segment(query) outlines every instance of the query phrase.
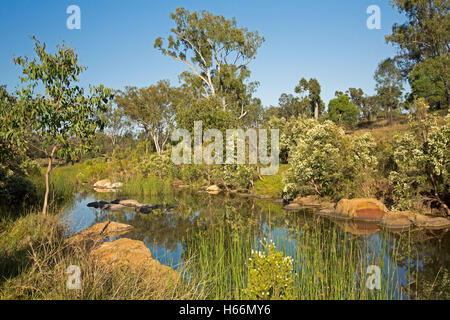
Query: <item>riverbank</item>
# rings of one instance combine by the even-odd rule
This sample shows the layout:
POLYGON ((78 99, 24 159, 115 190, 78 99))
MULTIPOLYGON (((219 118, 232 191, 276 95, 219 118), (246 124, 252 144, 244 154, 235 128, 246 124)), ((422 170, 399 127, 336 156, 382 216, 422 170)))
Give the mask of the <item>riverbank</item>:
POLYGON ((142 277, 142 270, 135 270, 131 273, 129 268, 121 268, 107 269, 102 263, 88 254, 88 248, 79 242, 68 241, 66 237, 66 231, 59 219, 59 215, 51 215, 43 216, 39 213, 31 213, 14 221, 2 222, 0 240, 0 275, 0 299, 19 299, 23 300, 44 299, 103 299, 107 300, 114 299, 200 299, 204 297, 190 288, 180 285, 168 286, 163 284, 160 276, 142 277), (82 273, 82 284, 79 290, 70 290, 66 284, 69 278, 68 267, 73 265, 78 266, 82 273))

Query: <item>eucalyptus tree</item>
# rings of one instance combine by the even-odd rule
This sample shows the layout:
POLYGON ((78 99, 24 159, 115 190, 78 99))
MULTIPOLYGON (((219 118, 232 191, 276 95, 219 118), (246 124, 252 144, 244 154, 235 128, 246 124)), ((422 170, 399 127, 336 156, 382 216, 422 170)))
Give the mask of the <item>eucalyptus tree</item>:
POLYGON ((411 101, 416 97, 424 97, 433 109, 446 109, 450 107, 449 69, 450 62, 449 58, 450 38, 450 1, 446 0, 391 0, 392 6, 407 17, 403 24, 394 24, 392 28, 392 34, 386 36, 386 42, 390 43, 398 48, 398 53, 395 59, 401 68, 403 77, 408 80, 412 90, 411 101))
POLYGON ((177 88, 171 88, 169 80, 160 80, 157 84, 142 88, 130 87, 126 87, 124 91, 115 96, 115 101, 118 106, 129 119, 138 123, 144 130, 147 137, 151 138, 159 155, 164 151, 171 133, 174 123, 176 104, 179 98, 180 92, 177 88))
POLYGON ((311 78, 309 81, 304 78, 302 78, 299 82, 294 91, 299 94, 304 96, 309 104, 311 109, 311 114, 313 114, 316 121, 319 117, 319 115, 324 109, 324 104, 320 96, 321 92, 321 87, 317 79, 311 78))
POLYGON ((0 170, 8 171, 12 168, 17 166, 18 158, 22 158, 24 156, 26 147, 26 137, 24 131, 26 124, 25 119, 16 117, 13 112, 14 108, 16 107, 17 101, 16 97, 8 92, 5 85, 1 85, 0 88, 0 170))
POLYGON ((385 113, 386 118, 390 118, 389 119, 390 124, 392 124, 393 118, 393 111, 399 107, 401 100, 403 87, 402 80, 401 70, 396 66, 394 60, 389 58, 382 61, 378 66, 375 73, 374 78, 376 81, 376 87, 378 99, 379 103, 383 106, 385 113))
POLYGON ((238 27, 235 18, 229 19, 219 15, 214 15, 206 11, 196 12, 190 12, 184 8, 178 8, 170 16, 175 23, 175 27, 171 29, 171 33, 168 37, 166 45, 161 37, 155 40, 154 47, 160 50, 162 54, 169 56, 186 65, 187 69, 181 76, 184 81, 195 87, 198 95, 206 99, 214 98, 218 100, 223 111, 232 110, 237 113, 237 117, 241 119, 246 116, 248 112, 245 108, 252 90, 245 82, 250 76, 248 65, 255 58, 257 51, 262 44, 264 40, 256 31, 249 31, 245 28, 238 27))
POLYGON ((79 76, 86 68, 78 65, 78 57, 74 50, 64 44, 58 45, 54 54, 48 53, 45 44, 33 37, 35 44, 34 50, 38 58, 31 60, 27 57, 18 57, 13 61, 22 68, 21 82, 25 84, 16 92, 19 99, 17 106, 13 111, 14 117, 26 122, 30 131, 38 135, 41 139, 42 143, 41 147, 47 158, 48 163, 45 178, 46 188, 42 212, 45 216, 47 212, 50 174, 54 158, 58 156, 73 159, 92 148, 92 143, 96 130, 103 130, 105 123, 102 115, 107 111, 107 104, 112 96, 111 90, 102 86, 90 86, 88 96, 79 83, 79 76), (37 89, 41 93, 36 93, 37 89))
POLYGON ((104 131, 105 133, 111 141, 113 151, 116 146, 118 138, 124 134, 127 130, 129 126, 129 122, 128 122, 124 113, 122 109, 115 106, 110 105, 107 112, 105 116, 106 125, 104 131))
POLYGON ((283 118, 284 117, 288 120, 292 117, 298 118, 301 115, 305 115, 307 112, 307 104, 305 100, 300 100, 299 97, 295 97, 291 94, 282 93, 279 99, 279 106, 281 110, 283 118))
POLYGON ((411 88, 411 95, 410 100, 413 100, 414 96, 425 98, 427 103, 430 105, 431 109, 446 109, 450 108, 450 58, 448 54, 443 56, 425 58, 425 60, 415 65, 408 78, 411 88))
POLYGON ((398 12, 406 16, 406 21, 402 24, 394 24, 392 28, 392 34, 386 36, 386 42, 393 44, 399 49, 396 59, 400 62, 405 76, 412 70, 415 64, 422 61, 426 58, 448 55, 450 43, 450 15, 448 14, 450 9, 450 1, 446 0, 391 0, 392 6, 398 10, 398 12))
POLYGON ((353 104, 350 100, 350 98, 347 94, 343 94, 338 97, 334 99, 330 100, 328 107, 328 115, 329 119, 340 125, 345 125, 351 127, 355 125, 358 121, 359 111, 358 107, 353 104))

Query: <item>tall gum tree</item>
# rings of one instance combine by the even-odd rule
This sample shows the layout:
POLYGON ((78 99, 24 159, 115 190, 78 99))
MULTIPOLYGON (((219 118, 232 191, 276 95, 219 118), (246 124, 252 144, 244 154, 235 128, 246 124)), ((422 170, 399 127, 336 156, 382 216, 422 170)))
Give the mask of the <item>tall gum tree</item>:
POLYGON ((168 37, 166 46, 161 36, 156 39, 154 45, 163 54, 183 63, 188 67, 188 71, 182 74, 184 80, 199 86, 199 92, 202 97, 208 99, 212 97, 218 99, 224 111, 233 108, 240 108, 239 119, 243 118, 248 113, 241 102, 245 100, 251 90, 244 85, 244 80, 250 76, 248 65, 255 57, 258 49, 262 44, 264 40, 258 33, 249 31, 245 28, 239 28, 235 19, 229 20, 222 16, 212 14, 206 11, 196 12, 191 13, 184 8, 177 8, 175 13, 170 15, 176 26, 171 29, 171 33, 168 37), (235 95, 240 95, 237 100, 235 95))
POLYGON ((112 96, 111 90, 101 85, 96 87, 90 86, 88 95, 85 94, 85 90, 78 85, 80 73, 86 68, 78 65, 78 56, 72 49, 64 44, 57 46, 54 54, 46 52, 46 45, 34 37, 36 58, 30 61, 28 57, 18 57, 13 61, 22 68, 21 82, 25 85, 17 93, 19 100, 17 107, 14 111, 15 117, 27 120, 29 130, 40 137, 42 141, 41 147, 47 158, 48 163, 45 178, 46 188, 42 212, 45 216, 47 212, 49 191, 50 187, 49 180, 53 162, 56 156, 73 159, 83 153, 93 148, 92 141, 97 130, 102 130, 105 124, 103 115, 107 110, 107 103, 112 96), (40 93, 36 94, 37 89, 40 93))
POLYGON ((130 87, 126 87, 125 91, 121 92, 115 96, 115 101, 117 105, 129 119, 139 124, 144 130, 147 137, 150 136, 153 141, 157 153, 160 154, 165 150, 174 122, 176 104, 180 98, 180 90, 170 86, 169 80, 160 80, 157 84, 142 88, 130 87))
POLYGON ((378 66, 375 72, 374 78, 376 82, 376 89, 379 103, 383 106, 385 113, 386 120, 389 118, 389 123, 392 124, 393 120, 393 111, 398 108, 400 104, 402 95, 403 88, 401 71, 397 67, 393 59, 389 58, 382 61, 378 66))
POLYGON ((317 79, 311 78, 309 81, 304 78, 302 78, 299 82, 295 89, 295 92, 301 95, 306 95, 306 99, 309 103, 311 108, 311 112, 317 121, 320 113, 324 110, 324 104, 320 96, 321 92, 321 87, 317 79))
POLYGON ((432 108, 437 109, 450 108, 449 68, 450 30, 450 0, 391 0, 391 5, 407 18, 403 24, 394 24, 392 28, 392 34, 386 36, 386 42, 395 46, 398 50, 395 60, 402 71, 402 76, 409 81, 412 90, 411 101, 415 96, 425 98, 432 108))

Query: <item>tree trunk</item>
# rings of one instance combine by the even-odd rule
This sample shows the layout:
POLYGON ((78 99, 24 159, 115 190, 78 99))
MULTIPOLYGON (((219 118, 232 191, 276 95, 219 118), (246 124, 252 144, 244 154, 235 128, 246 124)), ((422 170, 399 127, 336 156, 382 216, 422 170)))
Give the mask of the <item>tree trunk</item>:
POLYGON ((314 115, 315 120, 318 120, 319 116, 319 109, 318 102, 315 102, 315 106, 314 115))
POLYGON ((50 173, 52 169, 52 165, 54 154, 56 150, 56 146, 54 146, 52 150, 50 155, 48 157, 48 164, 45 176, 46 188, 44 199, 44 202, 42 210, 42 214, 45 215, 47 214, 48 201, 49 187, 49 179, 50 173))
POLYGON ((389 110, 390 110, 390 115, 389 122, 391 126, 393 123, 393 107, 391 106, 389 110))

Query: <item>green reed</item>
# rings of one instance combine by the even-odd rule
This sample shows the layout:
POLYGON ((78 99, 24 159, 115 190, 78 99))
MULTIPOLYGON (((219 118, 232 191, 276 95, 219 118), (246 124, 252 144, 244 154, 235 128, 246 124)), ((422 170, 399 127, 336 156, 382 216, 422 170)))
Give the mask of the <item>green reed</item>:
POLYGON ((242 289, 246 288, 249 257, 253 250, 260 250, 260 241, 263 236, 273 239, 278 249, 285 255, 293 257, 293 274, 295 282, 296 299, 315 300, 319 299, 336 300, 386 300, 402 298, 399 276, 396 270, 401 256, 398 251, 398 241, 381 235, 355 237, 338 229, 334 224, 330 226, 319 222, 316 226, 290 231, 289 237, 284 230, 277 229, 265 230, 264 235, 258 234, 252 230, 234 230, 227 224, 220 224, 210 229, 194 232, 185 243, 184 259, 188 261, 185 270, 191 280, 198 284, 210 299, 242 299, 242 289), (380 290, 369 290, 366 285, 369 275, 366 269, 371 265, 381 268, 380 290))

